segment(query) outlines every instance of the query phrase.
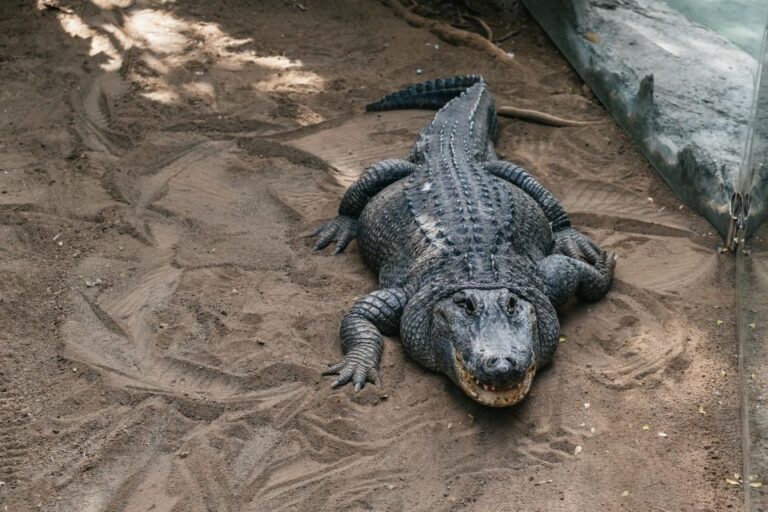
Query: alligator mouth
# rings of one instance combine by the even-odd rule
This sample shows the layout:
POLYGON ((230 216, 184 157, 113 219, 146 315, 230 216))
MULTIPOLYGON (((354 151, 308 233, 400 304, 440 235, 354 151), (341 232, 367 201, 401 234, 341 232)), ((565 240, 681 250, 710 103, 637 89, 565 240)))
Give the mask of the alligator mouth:
POLYGON ((458 383, 464 392, 476 401, 484 405, 492 407, 508 407, 516 404, 523 400, 529 391, 531 387, 536 371, 535 365, 532 365, 527 371, 523 379, 517 384, 507 387, 502 387, 484 383, 478 380, 465 366, 458 352, 454 352, 458 377, 458 383))

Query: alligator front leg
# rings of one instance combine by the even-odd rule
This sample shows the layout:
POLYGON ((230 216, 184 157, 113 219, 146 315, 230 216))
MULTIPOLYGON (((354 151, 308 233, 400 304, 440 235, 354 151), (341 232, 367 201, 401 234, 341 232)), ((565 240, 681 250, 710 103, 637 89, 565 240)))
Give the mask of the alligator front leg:
POLYGON ((340 332, 342 350, 344 354, 343 361, 330 365, 322 375, 338 374, 338 378, 331 385, 335 388, 353 381, 356 392, 362 389, 368 381, 380 386, 378 373, 383 347, 382 334, 389 335, 399 332, 400 319, 407 301, 405 293, 399 289, 383 289, 374 291, 357 301, 342 322, 340 332))
POLYGON ((533 198, 542 209, 551 225, 555 241, 555 251, 568 257, 594 262, 602 250, 597 244, 584 234, 572 228, 569 216, 554 196, 522 168, 512 163, 503 161, 493 161, 486 164, 485 169, 491 174, 516 186, 533 198))
POLYGON ((386 187, 411 174, 417 168, 414 163, 403 160, 390 159, 378 162, 365 170, 360 177, 346 192, 342 198, 339 208, 337 217, 321 224, 310 236, 319 236, 313 250, 320 250, 336 240, 335 254, 342 252, 346 247, 357 235, 357 223, 359 217, 369 200, 386 187))
POLYGON ((611 284, 617 257, 614 253, 601 251, 593 262, 588 263, 566 256, 558 254, 548 256, 539 263, 537 269, 537 274, 544 284, 546 294, 554 306, 565 304, 574 294, 581 302, 593 302, 598 300, 606 294, 611 284))

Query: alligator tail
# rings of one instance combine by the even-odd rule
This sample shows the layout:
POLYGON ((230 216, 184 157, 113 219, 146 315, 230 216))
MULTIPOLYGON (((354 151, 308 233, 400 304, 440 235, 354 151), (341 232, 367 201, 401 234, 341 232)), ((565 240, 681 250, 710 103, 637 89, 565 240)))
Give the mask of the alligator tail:
POLYGON ((387 95, 380 100, 366 106, 366 111, 378 111, 415 108, 432 109, 439 109, 451 100, 458 96, 470 87, 484 81, 481 75, 465 75, 433 80, 417 84, 411 85, 397 92, 387 95))

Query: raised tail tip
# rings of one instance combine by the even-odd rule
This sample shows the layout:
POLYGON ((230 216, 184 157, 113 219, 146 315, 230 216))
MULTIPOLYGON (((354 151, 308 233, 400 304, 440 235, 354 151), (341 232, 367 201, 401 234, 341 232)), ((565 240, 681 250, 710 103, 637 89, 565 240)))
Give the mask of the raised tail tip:
POLYGON ((407 86, 399 91, 387 95, 378 101, 365 106, 365 111, 378 111, 413 108, 422 108, 429 109, 440 108, 452 99, 458 96, 471 86, 484 81, 482 75, 460 75, 452 77, 435 79, 407 86))

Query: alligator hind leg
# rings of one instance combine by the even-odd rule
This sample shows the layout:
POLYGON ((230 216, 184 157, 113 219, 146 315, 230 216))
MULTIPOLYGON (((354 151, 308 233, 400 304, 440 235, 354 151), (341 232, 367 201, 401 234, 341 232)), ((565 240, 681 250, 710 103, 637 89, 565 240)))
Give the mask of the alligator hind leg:
POLYGON ((357 181, 346 191, 340 203, 337 217, 321 224, 309 236, 319 236, 313 250, 321 250, 332 242, 336 240, 335 253, 341 253, 350 242, 356 238, 358 219, 368 201, 385 188, 415 171, 416 165, 409 161, 393 159, 389 159, 378 162, 365 170, 357 181))
POLYGON ((611 284, 617 257, 614 253, 601 251, 596 260, 591 264, 566 256, 558 254, 548 256, 538 264, 537 273, 545 286, 545 293, 555 306, 562 305, 575 295, 582 302, 593 302, 602 298, 607 292, 611 284))
POLYGON ((345 358, 340 362, 330 365, 322 375, 338 374, 338 378, 331 385, 335 388, 353 382, 355 391, 362 389, 368 381, 380 386, 378 372, 383 346, 382 334, 396 334, 399 330, 400 317, 408 299, 402 290, 394 288, 374 291, 357 301, 342 322, 340 331, 342 350, 345 358))
POLYGON ((522 168, 512 163, 498 160, 490 162, 485 165, 486 171, 493 175, 518 187, 535 200, 545 214, 551 226, 555 241, 555 252, 574 258, 594 263, 602 250, 598 245, 587 236, 577 230, 572 228, 569 216, 556 198, 532 176, 522 168))
POLYGON ((544 212, 552 227, 554 233, 570 228, 571 225, 569 217, 555 197, 546 189, 532 176, 522 168, 512 163, 499 160, 487 163, 485 166, 486 171, 495 176, 516 186, 525 192, 536 201, 544 212))

